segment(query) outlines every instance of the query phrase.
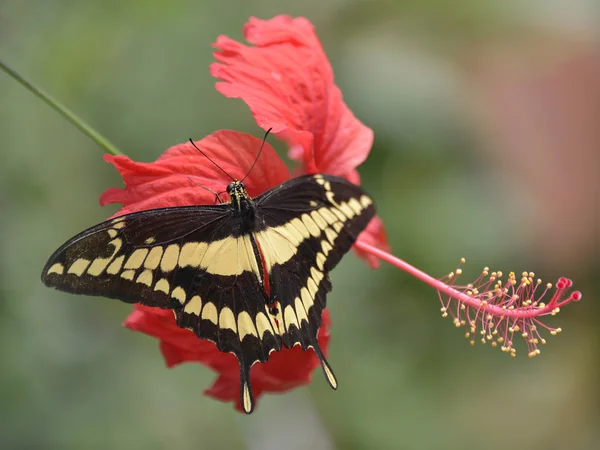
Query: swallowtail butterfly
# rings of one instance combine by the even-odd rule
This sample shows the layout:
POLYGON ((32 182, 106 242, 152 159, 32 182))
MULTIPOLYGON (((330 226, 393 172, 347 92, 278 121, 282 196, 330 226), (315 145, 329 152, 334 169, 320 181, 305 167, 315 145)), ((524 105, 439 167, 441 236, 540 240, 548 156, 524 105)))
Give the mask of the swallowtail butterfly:
POLYGON ((249 197, 242 181, 234 181, 226 188, 232 201, 223 204, 161 208, 128 214, 101 223, 84 231, 66 242, 49 259, 42 273, 42 282, 48 286, 71 293, 114 298, 126 302, 173 310, 178 326, 191 330, 200 338, 214 342, 220 351, 233 353, 239 361, 241 405, 247 414, 254 410, 254 401, 250 380, 250 368, 254 363, 267 361, 271 352, 299 345, 304 350, 312 348, 320 360, 327 381, 336 390, 337 381, 319 346, 317 338, 327 294, 331 289, 329 272, 334 268, 375 214, 373 201, 361 188, 339 177, 318 174, 297 177, 275 187, 254 198, 249 197))

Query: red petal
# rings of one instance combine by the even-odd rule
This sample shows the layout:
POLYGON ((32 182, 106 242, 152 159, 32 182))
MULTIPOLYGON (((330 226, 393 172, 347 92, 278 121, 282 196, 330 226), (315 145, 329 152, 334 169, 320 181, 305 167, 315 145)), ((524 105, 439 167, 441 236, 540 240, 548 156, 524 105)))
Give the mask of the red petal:
MULTIPOLYGON (((241 411, 239 395, 239 367, 236 359, 232 354, 220 352, 212 342, 199 339, 190 331, 177 327, 172 311, 149 307, 136 304, 133 311, 123 324, 130 329, 148 334, 159 339, 161 351, 168 367, 185 362, 198 362, 211 368, 220 374, 212 387, 206 390, 205 394, 223 401, 234 401, 237 409, 241 411)), ((304 351, 298 347, 290 349, 285 348, 281 351, 272 353, 268 362, 255 364, 251 370, 251 380, 255 399, 266 392, 283 392, 309 383, 314 369, 320 365, 318 359, 313 351, 304 351)), ((331 322, 329 312, 325 310, 322 316, 322 325, 318 335, 319 344, 326 355, 329 339, 329 327, 331 322)))
POLYGON ((367 158, 373 141, 373 132, 356 118, 344 103, 339 89, 334 83, 333 71, 310 22, 304 18, 293 18, 284 15, 265 21, 252 17, 244 28, 245 38, 256 47, 249 47, 221 35, 213 45, 220 50, 214 54, 219 63, 213 63, 210 69, 213 76, 222 80, 215 87, 224 95, 231 98, 242 98, 249 106, 258 124, 264 129, 273 128, 273 132, 286 141, 290 147, 299 146, 304 150, 304 173, 322 172, 345 177, 367 158))
MULTIPOLYGON (((118 215, 143 210, 164 207, 203 204, 214 204, 216 195, 198 186, 203 186, 221 193, 231 180, 218 168, 188 142, 170 148, 153 163, 138 163, 124 156, 105 155, 105 160, 113 164, 121 174, 126 185, 125 189, 110 188, 103 193, 100 199, 100 204, 119 203, 124 205, 118 215)), ((195 143, 200 149, 233 178, 242 179, 251 167, 258 153, 262 141, 247 134, 225 130, 214 133, 195 143)), ((265 143, 260 158, 244 182, 250 195, 255 196, 289 179, 289 171, 283 162, 269 144, 265 143)))

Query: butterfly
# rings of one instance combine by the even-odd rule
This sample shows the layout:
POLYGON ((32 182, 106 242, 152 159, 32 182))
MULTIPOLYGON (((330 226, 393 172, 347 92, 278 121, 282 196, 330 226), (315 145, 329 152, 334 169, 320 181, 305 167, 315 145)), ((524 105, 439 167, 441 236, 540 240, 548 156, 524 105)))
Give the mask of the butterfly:
POLYGON ((359 187, 342 178, 317 173, 293 178, 253 198, 248 195, 243 180, 234 180, 226 187, 231 201, 222 204, 159 208, 127 214, 108 220, 90 228, 70 239, 52 254, 42 272, 42 280, 45 285, 71 293, 114 298, 122 301, 173 310, 177 326, 193 331, 199 338, 212 341, 220 351, 233 353, 238 359, 240 370, 240 400, 245 413, 252 413, 255 404, 250 381, 250 367, 257 362, 266 362, 271 352, 298 345, 304 350, 313 349, 319 359, 326 378, 332 388, 337 389, 337 379, 319 347, 317 338, 327 294, 332 289, 329 274, 375 215, 373 200, 359 187))

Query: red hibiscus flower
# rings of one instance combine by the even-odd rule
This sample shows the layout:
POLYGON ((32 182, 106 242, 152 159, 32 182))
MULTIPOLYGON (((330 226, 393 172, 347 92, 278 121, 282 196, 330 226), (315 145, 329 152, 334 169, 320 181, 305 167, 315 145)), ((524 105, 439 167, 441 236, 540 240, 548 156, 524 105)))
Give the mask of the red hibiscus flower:
MULTIPOLYGON (((214 54, 224 65, 216 64, 211 67, 211 73, 229 82, 216 84, 225 95, 242 97, 249 103, 260 127, 273 129, 273 133, 288 143, 292 157, 303 162, 297 173, 327 173, 344 177, 356 183, 360 180, 355 167, 364 161, 371 149, 373 132, 357 120, 343 102, 338 88, 334 85, 332 70, 308 20, 279 16, 270 21, 251 20, 245 30, 247 39, 258 47, 247 47, 221 36, 215 45, 223 50, 214 54), (278 77, 278 84, 273 84, 273 77, 278 77)), ((215 203, 215 192, 222 192, 230 181, 226 173, 236 179, 242 179, 254 161, 261 141, 248 135, 231 131, 219 131, 195 143, 219 168, 188 143, 169 148, 155 163, 137 163, 124 156, 105 156, 123 176, 125 189, 110 188, 101 196, 101 204, 120 203, 124 206, 117 214, 164 207, 215 203)), ((190 331, 178 327, 170 311, 136 305, 134 312, 125 320, 125 327, 152 335, 160 340, 160 347, 168 367, 187 361, 201 362, 219 373, 218 380, 204 393, 224 401, 233 401, 240 411, 238 362, 233 355, 220 352, 212 342, 199 339, 190 331)), ((268 362, 254 365, 251 371, 251 381, 256 399, 264 392, 281 392, 309 383, 312 372, 320 363, 314 352, 297 347, 272 353, 268 362)), ((289 179, 289 170, 267 142, 260 158, 245 180, 248 194, 253 197, 289 179)), ((381 222, 377 219, 359 238, 386 250, 387 243, 381 222)), ((326 354, 329 338, 330 315, 325 309, 318 337, 320 347, 326 354)), ((378 259, 364 253, 371 265, 376 266, 378 259)))
MULTIPOLYGON (((335 85, 332 68, 314 31, 313 25, 306 18, 293 18, 284 15, 265 21, 252 17, 243 29, 246 40, 255 46, 247 46, 221 35, 214 45, 218 50, 214 55, 219 62, 211 65, 210 70, 212 75, 222 80, 216 84, 217 90, 227 97, 243 99, 249 106, 258 125, 270 130, 289 145, 291 158, 302 162, 302 173, 325 173, 343 177, 356 184, 360 181, 356 167, 366 160, 373 144, 373 131, 358 120, 343 101, 340 89, 335 85)), ((386 251, 390 251, 381 219, 375 217, 358 239, 386 251)), ((359 249, 360 256, 366 259, 372 267, 378 267, 379 259, 359 249)))
MULTIPOLYGON (((334 83, 332 69, 310 23, 305 19, 279 16, 267 21, 252 18, 244 28, 245 38, 254 46, 247 46, 222 36, 217 39, 215 57, 219 62, 211 66, 211 73, 222 81, 217 83, 217 89, 227 97, 242 98, 249 106, 259 126, 269 130, 289 145, 291 158, 301 163, 296 173, 326 173, 343 177, 354 183, 360 183, 356 167, 367 158, 373 139, 372 131, 355 118, 343 101, 339 88, 334 83)), ((455 284, 461 272, 459 268, 446 279, 437 280, 390 254, 382 223, 376 217, 356 241, 355 248, 374 268, 381 259, 426 282, 439 292, 443 316, 453 315, 456 327, 466 327, 468 336, 482 335, 484 343, 488 341, 514 356, 513 336, 516 331, 526 339, 530 357, 538 354, 537 343, 546 343, 539 333, 540 328, 548 328, 553 335, 561 330, 546 327, 539 318, 544 315, 556 313, 563 306, 582 297, 579 292, 566 293, 573 284, 568 280, 560 278, 549 301, 543 302, 552 286, 540 287, 531 274, 524 274, 520 281, 511 272, 505 284, 500 281, 502 274, 485 269, 480 277, 472 283, 462 286, 455 284)), ((120 203, 124 206, 117 215, 154 208, 215 203, 215 192, 222 192, 231 180, 224 172, 236 179, 242 179, 254 162, 261 141, 246 134, 230 131, 219 131, 195 143, 219 168, 189 143, 173 146, 153 163, 137 163, 124 156, 105 156, 121 174, 126 188, 110 188, 100 197, 101 204, 120 203)), ((242 410, 239 395, 240 382, 238 364, 234 355, 220 352, 212 342, 200 339, 192 332, 177 326, 171 311, 137 305, 124 324, 129 328, 158 338, 163 356, 168 367, 190 361, 199 362, 219 373, 218 379, 204 393, 222 401, 233 401, 238 410, 242 410)), ((313 351, 295 347, 272 353, 268 361, 252 366, 251 379, 255 398, 266 392, 282 392, 309 383, 312 372, 320 363, 313 351)), ((290 175, 285 165, 269 144, 265 143, 262 155, 245 180, 247 191, 253 197, 289 179, 290 175)), ((327 354, 330 320, 328 311, 324 309, 318 339, 320 349, 327 354)))

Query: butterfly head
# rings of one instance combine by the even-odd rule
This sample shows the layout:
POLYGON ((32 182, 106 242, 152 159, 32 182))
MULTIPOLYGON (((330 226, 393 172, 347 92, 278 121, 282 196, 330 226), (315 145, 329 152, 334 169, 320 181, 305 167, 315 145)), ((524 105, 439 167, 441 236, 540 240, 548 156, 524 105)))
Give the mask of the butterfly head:
POLYGON ((236 211, 244 217, 245 221, 249 221, 248 226, 253 226, 255 209, 252 199, 248 195, 244 183, 236 180, 229 184, 226 189, 231 198, 231 203, 236 211))

